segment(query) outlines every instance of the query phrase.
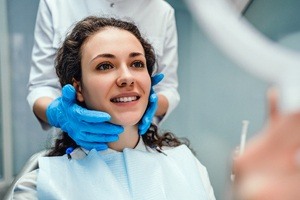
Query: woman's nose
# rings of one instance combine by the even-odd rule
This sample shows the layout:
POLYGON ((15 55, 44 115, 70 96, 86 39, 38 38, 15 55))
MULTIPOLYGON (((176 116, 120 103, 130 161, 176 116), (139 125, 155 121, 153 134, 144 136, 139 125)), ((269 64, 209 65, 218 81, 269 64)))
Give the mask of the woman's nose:
POLYGON ((125 67, 120 68, 120 72, 119 76, 117 80, 117 85, 120 87, 130 86, 133 85, 135 80, 133 75, 129 68, 127 66, 125 67))

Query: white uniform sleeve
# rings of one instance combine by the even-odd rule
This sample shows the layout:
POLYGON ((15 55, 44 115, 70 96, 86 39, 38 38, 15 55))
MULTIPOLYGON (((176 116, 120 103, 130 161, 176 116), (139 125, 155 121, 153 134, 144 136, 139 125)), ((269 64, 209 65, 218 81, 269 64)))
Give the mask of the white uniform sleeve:
MULTIPOLYGON (((29 104, 32 110, 35 101, 41 97, 50 97, 54 99, 61 95, 61 87, 59 83, 58 78, 55 72, 54 65, 54 59, 57 49, 56 45, 54 43, 54 31, 51 11, 45 1, 46 0, 41 0, 39 6, 36 22, 34 36, 35 40, 32 52, 32 61, 29 80, 28 86, 29 92, 27 98, 29 104)), ((46 124, 42 124, 43 128, 46 129, 48 128, 44 125, 46 124)))
POLYGON ((168 20, 167 18, 168 24, 167 31, 164 40, 164 47, 162 56, 158 62, 158 73, 164 73, 165 77, 156 87, 155 85, 155 90, 157 94, 161 94, 165 96, 168 100, 169 106, 167 111, 161 122, 168 117, 168 116, 174 109, 178 104, 180 100, 180 97, 177 89, 178 87, 177 66, 178 68, 178 44, 177 31, 174 13, 174 9, 171 9, 168 15, 168 20))
POLYGON ((196 163, 198 167, 200 175, 204 185, 205 190, 209 197, 209 200, 214 200, 217 198, 215 198, 213 189, 211 185, 208 173, 206 167, 201 164, 199 160, 195 157, 196 163))

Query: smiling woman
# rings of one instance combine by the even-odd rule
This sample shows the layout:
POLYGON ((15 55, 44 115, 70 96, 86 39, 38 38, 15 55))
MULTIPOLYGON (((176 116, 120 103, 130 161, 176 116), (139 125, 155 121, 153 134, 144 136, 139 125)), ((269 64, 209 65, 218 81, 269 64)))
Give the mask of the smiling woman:
POLYGON ((116 124, 124 127, 124 131, 119 135, 119 140, 115 142, 108 142, 109 149, 101 151, 89 150, 83 148, 69 137, 67 132, 62 133, 62 137, 56 141, 55 147, 50 151, 49 156, 39 159, 39 169, 24 176, 18 183, 15 189, 14 198, 18 199, 28 195, 32 198, 45 199, 97 199, 183 199, 215 199, 206 169, 196 158, 188 147, 188 140, 181 140, 169 132, 160 135, 156 126, 152 124, 145 134, 139 134, 138 126, 150 103, 152 98, 157 98, 152 87, 155 76, 151 78, 155 61, 155 56, 152 46, 143 38, 134 24, 110 18, 87 17, 78 23, 67 37, 58 52, 56 62, 57 73, 65 94, 70 93, 76 95, 77 103, 90 110, 103 111, 107 112, 111 117, 109 125, 116 124))
POLYGON ((77 99, 81 102, 85 104, 88 109, 99 110, 109 113, 112 117, 111 122, 117 124, 124 126, 137 124, 141 118, 146 109, 150 92, 151 80, 148 72, 146 68, 146 60, 143 48, 138 39, 130 32, 110 27, 104 29, 94 35, 86 42, 82 48, 82 75, 81 80, 75 80, 73 84, 77 90, 77 99))

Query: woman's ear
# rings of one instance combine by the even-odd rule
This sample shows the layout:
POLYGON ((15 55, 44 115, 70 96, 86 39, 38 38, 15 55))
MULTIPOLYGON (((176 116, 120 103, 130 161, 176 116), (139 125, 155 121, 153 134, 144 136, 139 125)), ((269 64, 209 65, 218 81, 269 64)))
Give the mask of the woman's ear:
POLYGON ((82 89, 81 82, 76 80, 73 78, 73 87, 75 88, 76 92, 76 97, 79 102, 84 102, 84 98, 82 94, 82 89))

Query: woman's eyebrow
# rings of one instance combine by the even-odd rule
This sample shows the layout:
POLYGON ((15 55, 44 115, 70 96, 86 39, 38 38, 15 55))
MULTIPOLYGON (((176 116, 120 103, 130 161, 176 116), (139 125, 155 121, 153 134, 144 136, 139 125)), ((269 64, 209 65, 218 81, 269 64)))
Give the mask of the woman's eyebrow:
POLYGON ((90 62, 91 62, 96 59, 99 58, 103 57, 104 58, 113 58, 117 57, 112 54, 106 53, 104 54, 100 54, 93 58, 90 62))
MULTIPOLYGON (((100 54, 93 58, 90 62, 90 63, 96 59, 99 58, 116 58, 116 56, 112 54, 106 53, 102 54, 100 54)), ((130 58, 140 56, 144 56, 144 54, 139 52, 133 52, 129 54, 129 57, 132 57, 130 58)))
POLYGON ((144 56, 144 54, 139 52, 133 52, 129 54, 129 57, 144 56))

